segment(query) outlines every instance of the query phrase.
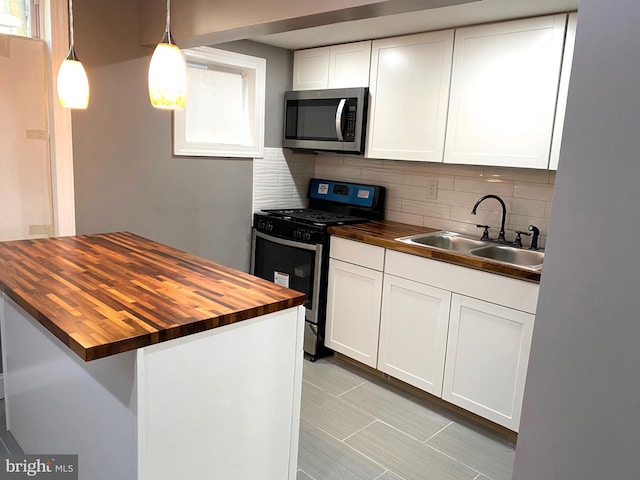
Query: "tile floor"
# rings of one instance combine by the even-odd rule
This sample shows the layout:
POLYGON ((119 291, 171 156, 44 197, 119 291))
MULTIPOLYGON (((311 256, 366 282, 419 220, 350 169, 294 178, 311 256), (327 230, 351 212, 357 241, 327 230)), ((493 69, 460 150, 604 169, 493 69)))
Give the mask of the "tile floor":
POLYGON ((328 357, 314 363, 304 360, 299 458, 297 480, 511 480, 516 446, 508 439, 492 431, 476 425, 450 411, 423 398, 413 396, 381 379, 340 359, 328 357))
MULTIPOLYGON (((416 397, 340 359, 329 357, 314 362, 304 361, 300 440, 297 480, 511 480, 515 449, 515 445, 505 438, 491 431, 475 425, 449 411, 422 398, 416 397)), ((0 402, 0 454, 22 453, 12 436, 7 432, 3 398, 0 402)))
POLYGON ((23 453, 19 446, 16 442, 12 435, 6 430, 6 426, 5 405, 4 399, 0 399, 0 454, 19 454, 23 453))

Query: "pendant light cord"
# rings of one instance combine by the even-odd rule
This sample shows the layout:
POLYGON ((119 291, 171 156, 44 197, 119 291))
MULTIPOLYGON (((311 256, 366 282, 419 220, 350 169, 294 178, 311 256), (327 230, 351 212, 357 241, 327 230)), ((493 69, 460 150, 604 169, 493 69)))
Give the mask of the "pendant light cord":
POLYGON ((167 9, 166 28, 165 33, 166 43, 172 44, 174 43, 171 35, 170 28, 170 0, 167 0, 167 9))
POLYGON ((69 22, 70 44, 70 48, 74 50, 74 37, 73 16, 73 11, 72 0, 68 0, 69 16, 69 22))

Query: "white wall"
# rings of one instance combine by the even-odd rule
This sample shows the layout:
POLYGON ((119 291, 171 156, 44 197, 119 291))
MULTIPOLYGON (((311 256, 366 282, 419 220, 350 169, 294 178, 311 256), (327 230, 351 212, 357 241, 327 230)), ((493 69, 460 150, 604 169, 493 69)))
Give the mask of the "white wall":
POLYGON ((638 315, 640 220, 640 160, 640 3, 636 0, 582 0, 579 9, 577 35, 559 170, 538 307, 515 462, 514 480, 640 479, 639 441, 640 423, 640 322, 638 315))

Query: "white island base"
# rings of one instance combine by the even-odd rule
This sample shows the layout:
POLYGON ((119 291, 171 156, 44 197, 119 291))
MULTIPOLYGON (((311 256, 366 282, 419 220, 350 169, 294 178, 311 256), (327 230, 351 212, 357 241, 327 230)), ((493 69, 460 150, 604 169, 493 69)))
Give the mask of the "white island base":
POLYGON ((295 480, 296 474, 303 353, 304 306, 300 306, 89 362, 85 362, 51 334, 12 300, 2 293, 0 308, 7 427, 26 454, 78 454, 80 480, 202 480, 295 480))

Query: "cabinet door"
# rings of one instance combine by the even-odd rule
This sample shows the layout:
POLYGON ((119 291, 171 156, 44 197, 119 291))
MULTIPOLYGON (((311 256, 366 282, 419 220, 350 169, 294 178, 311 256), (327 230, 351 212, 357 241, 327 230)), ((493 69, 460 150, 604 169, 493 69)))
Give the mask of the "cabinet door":
POLYGON ((452 298, 442 398, 450 402, 513 430, 518 431, 527 368, 534 322, 533 315, 453 293, 452 298))
POLYGON ((384 279, 378 362, 378 369, 434 395, 441 397, 444 368, 451 292, 390 275, 385 275, 384 279))
POLYGON ((548 169, 554 117, 562 57, 566 18, 565 14, 551 16, 463 28, 456 30, 447 134, 444 161, 448 163, 472 164, 548 169))
POLYGON ((325 346, 376 369, 382 288, 382 272, 363 267, 331 258, 329 263, 328 282, 327 315, 325 338, 325 346))
POLYGON ((443 158, 444 139, 446 123, 453 45, 453 30, 377 40, 372 43, 370 86, 371 102, 368 133, 367 156, 373 158, 431 161, 441 162, 443 158))
POLYGON ((294 51, 293 78, 293 83, 292 88, 294 91, 303 90, 326 89, 328 85, 328 75, 329 67, 330 47, 322 47, 318 48, 294 51))
POLYGON ((570 76, 572 65, 573 56, 577 23, 577 13, 574 12, 569 15, 563 58, 560 80, 552 143, 549 167, 550 170, 557 170, 559 161, 560 151, 568 94, 570 76))
POLYGON ((371 41, 365 41, 339 45, 330 46, 330 53, 328 69, 328 88, 368 87, 369 83, 369 78, 371 47, 371 41))

